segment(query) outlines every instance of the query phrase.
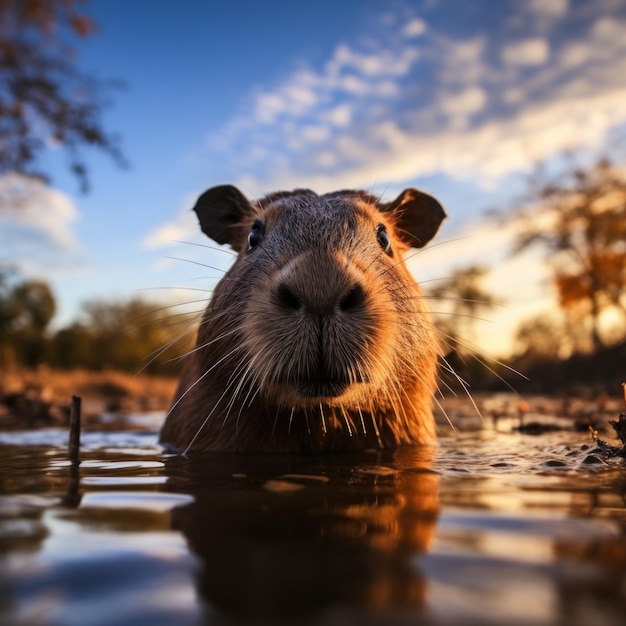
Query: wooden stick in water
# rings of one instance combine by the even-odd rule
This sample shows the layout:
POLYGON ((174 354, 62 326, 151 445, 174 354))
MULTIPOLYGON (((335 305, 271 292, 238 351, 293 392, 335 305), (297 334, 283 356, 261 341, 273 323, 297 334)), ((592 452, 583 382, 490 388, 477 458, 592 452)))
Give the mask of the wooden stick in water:
POLYGON ((70 460, 74 463, 78 462, 79 457, 80 443, 81 417, 81 398, 77 396, 72 396, 69 425, 70 430, 69 435, 69 454, 70 460))

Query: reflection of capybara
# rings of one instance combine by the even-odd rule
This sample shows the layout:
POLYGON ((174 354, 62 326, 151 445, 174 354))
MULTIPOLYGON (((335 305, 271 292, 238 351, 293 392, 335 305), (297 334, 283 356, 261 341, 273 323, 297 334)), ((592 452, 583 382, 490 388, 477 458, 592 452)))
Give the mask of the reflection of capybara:
POLYGON ((203 231, 220 244, 228 243, 238 254, 236 261, 216 287, 199 326, 197 347, 186 356, 180 384, 161 434, 162 442, 175 448, 214 451, 324 451, 396 446, 402 443, 432 444, 435 439, 432 405, 438 348, 433 327, 424 305, 422 293, 401 260, 408 247, 422 247, 433 237, 446 214, 434 198, 413 189, 405 190, 394 202, 384 203, 362 191, 341 191, 320 196, 309 190, 273 193, 252 204, 232 185, 209 189, 199 198, 195 208, 203 231))
POLYGON ((194 495, 193 504, 172 511, 172 526, 183 534, 198 562, 196 580, 198 593, 207 606, 213 624, 271 623, 280 618, 285 624, 367 623, 368 610, 379 617, 371 623, 405 623, 401 617, 422 615, 428 587, 420 570, 420 556, 431 547, 439 511, 439 476, 428 469, 434 450, 428 447, 404 447, 400 449, 334 455, 332 465, 310 455, 190 454, 188 458, 173 455, 166 459, 167 490, 194 495))

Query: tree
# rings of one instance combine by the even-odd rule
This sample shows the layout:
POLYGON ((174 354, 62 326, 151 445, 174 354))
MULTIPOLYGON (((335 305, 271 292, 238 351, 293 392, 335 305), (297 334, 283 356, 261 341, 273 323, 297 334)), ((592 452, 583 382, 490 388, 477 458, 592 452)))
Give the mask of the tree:
POLYGON ((36 167, 37 156, 51 144, 64 146, 69 156, 69 167, 77 177, 83 190, 88 188, 87 170, 80 148, 85 145, 96 147, 108 153, 120 164, 124 163, 117 138, 108 134, 103 130, 100 119, 104 102, 102 95, 104 85, 98 80, 81 73, 73 63, 74 51, 62 38, 69 40, 73 37, 85 38, 92 34, 95 26, 94 22, 77 9, 80 0, 0 0, 0 175, 10 172, 47 179, 36 167))
POLYGON ((46 350, 46 330, 56 311, 56 304, 54 296, 48 284, 42 281, 30 280, 12 284, 7 273, 0 272, 0 362, 6 365, 14 365, 18 363, 30 366, 38 365, 44 358, 46 350))
POLYGON ((92 332, 84 325, 76 322, 56 332, 49 342, 48 355, 48 363, 54 367, 62 369, 84 368, 93 370, 101 369, 101 365, 98 361, 101 356, 95 352, 92 332))
POLYGON ((436 302, 436 306, 430 307, 436 320, 435 324, 445 354, 440 371, 441 383, 449 389, 459 388, 459 383, 464 390, 469 385, 474 387, 492 384, 499 364, 488 365, 478 350, 472 346, 475 324, 484 314, 502 301, 485 289, 483 282, 488 270, 483 267, 474 265, 458 269, 447 279, 438 283, 436 287, 429 290, 426 296, 436 302))
POLYGON ((437 286, 428 292, 429 297, 438 301, 437 311, 434 316, 439 317, 438 326, 443 328, 450 342, 455 345, 459 344, 463 340, 469 340, 473 337, 475 323, 483 313, 500 304, 501 300, 491 294, 483 287, 482 283, 487 273, 487 268, 475 265, 456 270, 448 279, 439 282, 437 286))
POLYGON ((523 369, 541 362, 553 362, 567 359, 573 354, 589 350, 589 337, 581 324, 577 323, 568 316, 559 315, 558 312, 545 312, 532 318, 522 321, 518 327, 515 339, 514 352, 516 356, 516 362, 523 369))
MULTIPOLYGON (((98 300, 87 302, 84 306, 84 318, 81 323, 58 333, 54 340, 66 341, 71 337, 81 342, 81 350, 76 352, 88 356, 88 361, 76 364, 95 369, 111 368, 135 372, 142 370, 152 373, 177 371, 177 358, 192 347, 194 338, 193 323, 189 315, 176 313, 172 308, 138 298, 134 298, 127 301, 109 302, 98 300), (84 344, 89 342, 89 349, 85 351, 84 344)), ((56 347, 55 353, 61 358, 56 347)))
POLYGON ((536 245, 543 247, 548 262, 551 266, 561 308, 571 315, 582 317, 587 323, 593 348, 595 352, 604 345, 601 328, 601 316, 606 310, 615 309, 626 319, 626 178, 623 171, 606 159, 601 159, 589 169, 573 168, 563 174, 554 182, 539 181, 531 191, 532 204, 515 212, 515 217, 522 219, 523 229, 516 242, 514 254, 536 245))

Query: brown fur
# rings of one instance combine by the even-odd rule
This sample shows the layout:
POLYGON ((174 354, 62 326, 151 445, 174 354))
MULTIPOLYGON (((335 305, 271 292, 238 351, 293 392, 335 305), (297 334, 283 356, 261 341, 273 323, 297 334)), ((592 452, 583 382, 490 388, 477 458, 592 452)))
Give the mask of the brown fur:
POLYGON ((320 196, 306 189, 272 194, 252 204, 233 186, 211 188, 200 197, 195 208, 203 231, 219 243, 228 243, 239 253, 236 262, 217 285, 199 326, 197 348, 185 357, 183 375, 161 434, 161 441, 180 450, 209 451, 326 451, 395 446, 404 443, 434 444, 435 434, 432 406, 438 349, 432 324, 424 306, 421 292, 401 260, 409 246, 421 247, 434 235, 445 214, 436 200, 411 188, 387 205, 365 192, 343 191, 320 196))

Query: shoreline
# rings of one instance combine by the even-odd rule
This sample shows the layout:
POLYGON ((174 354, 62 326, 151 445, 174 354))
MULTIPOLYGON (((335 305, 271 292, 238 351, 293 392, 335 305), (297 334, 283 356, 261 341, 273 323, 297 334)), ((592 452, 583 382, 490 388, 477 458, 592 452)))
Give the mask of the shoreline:
POLYGON ((102 420, 104 415, 118 417, 123 420, 125 415, 132 413, 143 413, 167 410, 176 389, 177 377, 139 374, 135 375, 114 370, 95 371, 81 370, 56 370, 46 367, 34 369, 0 369, 0 430, 14 430, 47 427, 66 427, 69 422, 69 408, 73 394, 82 398, 82 417, 85 428, 102 428, 106 421, 107 426, 116 420, 102 420))

